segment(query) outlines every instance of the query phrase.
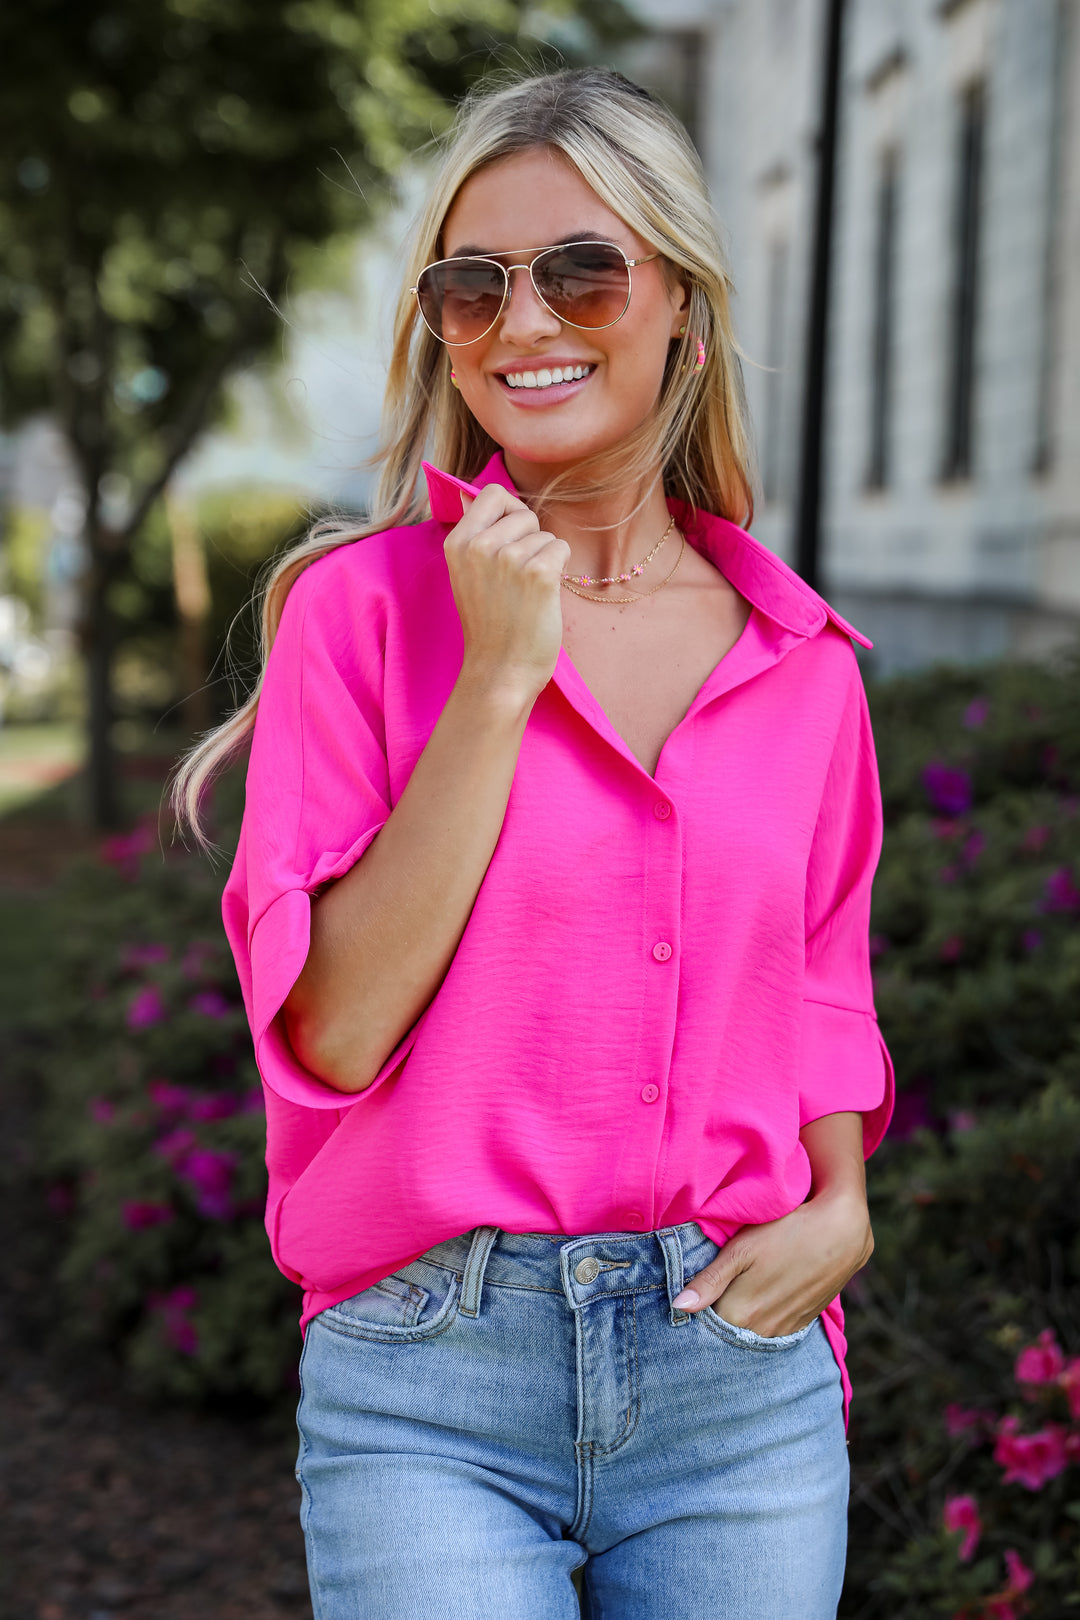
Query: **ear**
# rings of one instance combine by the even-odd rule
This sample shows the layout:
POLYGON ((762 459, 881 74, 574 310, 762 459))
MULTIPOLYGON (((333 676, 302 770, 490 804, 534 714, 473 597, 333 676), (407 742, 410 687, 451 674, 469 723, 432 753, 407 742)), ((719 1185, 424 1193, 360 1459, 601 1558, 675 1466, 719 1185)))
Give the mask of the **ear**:
POLYGON ((677 339, 682 335, 680 328, 685 328, 690 306, 690 289, 688 285, 680 281, 672 286, 670 295, 672 311, 671 336, 673 340, 677 339))

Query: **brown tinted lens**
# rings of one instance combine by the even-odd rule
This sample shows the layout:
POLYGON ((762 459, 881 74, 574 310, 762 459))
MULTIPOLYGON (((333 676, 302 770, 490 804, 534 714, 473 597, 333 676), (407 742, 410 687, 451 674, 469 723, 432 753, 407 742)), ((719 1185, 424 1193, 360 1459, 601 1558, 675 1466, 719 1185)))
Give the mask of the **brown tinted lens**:
POLYGON ((499 266, 486 261, 464 258, 459 261, 445 261, 425 268, 418 279, 417 294, 423 316, 437 337, 450 344, 466 344, 474 341, 484 334, 496 320, 503 302, 505 287, 505 277, 499 266))
POLYGON ((625 312, 630 294, 630 273, 625 259, 617 249, 609 245, 585 243, 556 248, 539 257, 533 267, 533 276, 539 294, 555 314, 568 323, 583 328, 598 328, 613 324, 625 312))

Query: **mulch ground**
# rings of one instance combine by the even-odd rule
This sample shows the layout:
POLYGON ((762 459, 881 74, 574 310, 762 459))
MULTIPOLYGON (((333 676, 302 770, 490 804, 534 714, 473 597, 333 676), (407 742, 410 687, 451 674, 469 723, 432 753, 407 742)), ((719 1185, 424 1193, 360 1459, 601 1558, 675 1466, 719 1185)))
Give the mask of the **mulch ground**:
MULTIPOLYGON (((52 1280, 56 1257, 44 1201, 24 1158, 33 1103, 19 1079, 19 1052, 0 1034, 0 1524, 0 1620, 311 1620, 293 1466, 296 1441, 286 1415, 261 1419, 148 1407, 125 1389, 122 1374, 107 1357, 65 1344, 63 1291, 52 1280)), ((0 879, 11 900, 52 881, 67 857, 93 845, 89 835, 22 812, 0 826, 0 879)))

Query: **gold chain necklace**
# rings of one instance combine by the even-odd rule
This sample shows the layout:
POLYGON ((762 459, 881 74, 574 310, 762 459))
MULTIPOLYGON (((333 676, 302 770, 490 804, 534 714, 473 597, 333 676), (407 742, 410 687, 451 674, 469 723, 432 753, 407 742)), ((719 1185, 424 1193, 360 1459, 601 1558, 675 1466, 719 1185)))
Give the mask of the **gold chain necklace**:
POLYGON ((668 584, 681 563, 686 544, 685 535, 681 535, 682 544, 676 561, 669 573, 658 585, 645 592, 623 597, 593 596, 581 590, 564 576, 561 582, 571 593, 585 600, 602 604, 619 605, 628 605, 642 601, 661 590, 668 584))
POLYGON ((601 577, 595 578, 587 574, 576 575, 562 574, 561 578, 563 585, 593 588, 613 584, 626 584, 641 574, 664 544, 674 525, 675 519, 671 516, 665 529, 647 556, 628 571, 617 576, 601 577))

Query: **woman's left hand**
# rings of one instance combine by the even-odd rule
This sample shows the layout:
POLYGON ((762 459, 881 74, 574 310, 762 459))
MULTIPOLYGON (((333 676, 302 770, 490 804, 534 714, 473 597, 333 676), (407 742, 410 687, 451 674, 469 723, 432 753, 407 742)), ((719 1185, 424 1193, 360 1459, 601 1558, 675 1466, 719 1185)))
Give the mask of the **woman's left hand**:
POLYGON ((673 1304, 693 1314, 710 1304, 724 1320, 767 1337, 778 1337, 798 1331, 812 1321, 871 1256, 873 1241, 866 1201, 862 1154, 862 1122, 859 1114, 836 1114, 814 1122, 800 1133, 811 1163, 813 1186, 811 1197, 791 1213, 772 1222, 742 1228, 701 1272, 689 1280, 673 1304))

